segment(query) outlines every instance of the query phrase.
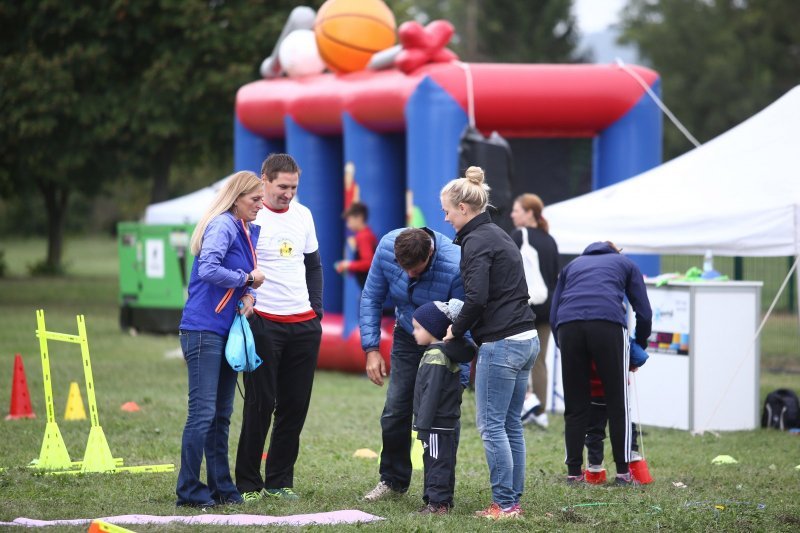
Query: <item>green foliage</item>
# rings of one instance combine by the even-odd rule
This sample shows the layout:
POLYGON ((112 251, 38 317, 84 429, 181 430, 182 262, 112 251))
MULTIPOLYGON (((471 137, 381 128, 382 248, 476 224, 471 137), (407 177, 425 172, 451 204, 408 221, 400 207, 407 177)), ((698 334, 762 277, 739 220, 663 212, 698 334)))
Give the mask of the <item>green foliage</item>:
POLYGON ((189 171, 210 164, 219 168, 231 160, 233 104, 237 87, 256 78, 259 62, 270 52, 294 2, 284 1, 233 0, 220 2, 161 0, 90 2, 44 0, 39 2, 5 2, 0 5, 0 69, 3 81, 0 104, 0 196, 12 198, 30 212, 32 207, 29 197, 37 193, 42 197, 49 243, 46 270, 59 271, 67 216, 74 195, 88 200, 97 194, 107 194, 116 178, 127 175, 153 183, 150 199, 163 200, 169 196, 168 178, 173 164, 178 162, 189 171))
POLYGON ((449 20, 456 27, 456 36, 450 46, 465 61, 520 62, 541 62, 545 63, 572 62, 585 60, 576 50, 578 39, 576 22, 572 12, 573 0, 542 0, 534 2, 521 2, 517 0, 495 0, 491 2, 478 0, 422 0, 411 2, 404 0, 387 2, 394 7, 399 23, 409 19, 416 19, 423 23, 437 19, 449 20))
POLYGON ((67 270, 63 262, 56 265, 54 265, 45 260, 43 260, 28 265, 27 270, 30 275, 34 277, 45 277, 62 276, 66 274, 67 270))
MULTIPOLYGON (((635 43, 646 62, 661 73, 663 98, 667 104, 700 142, 704 142, 720 134, 757 112, 796 85, 800 76, 800 28, 796 22, 800 17, 800 3, 790 0, 630 0, 622 15, 623 43, 635 43)), ((665 156, 669 159, 693 147, 676 129, 668 125, 665 129, 665 156)))

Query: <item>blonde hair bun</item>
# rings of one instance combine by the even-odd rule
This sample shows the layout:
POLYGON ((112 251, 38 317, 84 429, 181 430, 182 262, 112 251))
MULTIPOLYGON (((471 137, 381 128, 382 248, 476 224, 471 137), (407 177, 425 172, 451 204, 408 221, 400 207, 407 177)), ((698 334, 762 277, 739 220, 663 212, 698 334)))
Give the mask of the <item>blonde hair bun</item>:
POLYGON ((479 185, 483 184, 485 178, 483 168, 476 166, 470 166, 465 173, 465 178, 472 183, 479 185))

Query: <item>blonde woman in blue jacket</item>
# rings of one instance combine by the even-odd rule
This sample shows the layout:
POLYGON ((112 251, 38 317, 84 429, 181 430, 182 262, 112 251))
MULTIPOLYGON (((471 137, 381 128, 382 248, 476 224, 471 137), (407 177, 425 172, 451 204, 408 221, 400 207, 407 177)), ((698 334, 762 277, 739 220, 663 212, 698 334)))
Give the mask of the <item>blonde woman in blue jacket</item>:
POLYGON ((191 242, 191 249, 196 258, 190 276, 187 300, 180 325, 180 341, 188 372, 188 415, 182 438, 180 469, 176 488, 177 506, 212 507, 219 504, 240 503, 242 499, 231 478, 228 460, 228 435, 237 375, 227 362, 224 353, 227 336, 239 302, 243 304, 242 313, 251 314, 255 299, 251 291, 262 284, 265 276, 257 267, 254 249, 258 239, 259 227, 251 224, 262 207, 263 189, 261 180, 252 172, 242 171, 233 175, 226 183, 196 226, 191 242), (207 484, 200 482, 200 468, 204 454, 206 458, 207 484))

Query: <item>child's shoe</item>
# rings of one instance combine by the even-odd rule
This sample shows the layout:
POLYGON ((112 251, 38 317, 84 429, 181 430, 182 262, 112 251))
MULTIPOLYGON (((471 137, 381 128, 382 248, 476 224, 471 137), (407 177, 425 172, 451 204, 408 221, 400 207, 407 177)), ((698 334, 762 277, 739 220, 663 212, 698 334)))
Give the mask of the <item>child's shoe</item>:
POLYGON ((583 472, 582 474, 574 476, 568 475, 565 482, 569 485, 582 485, 586 483, 585 476, 583 472))
POLYGON ((603 465, 589 465, 587 469, 584 474, 585 480, 586 483, 598 485, 605 483, 607 478, 606 469, 601 466, 603 465))
POLYGON ((443 504, 435 504, 429 503, 417 512, 418 514, 423 516, 438 515, 445 515, 449 513, 450 509, 449 505, 443 504))
POLYGON ((616 474, 615 481, 615 485, 624 486, 639 486, 642 484, 638 480, 633 477, 629 471, 628 473, 624 474, 616 474))

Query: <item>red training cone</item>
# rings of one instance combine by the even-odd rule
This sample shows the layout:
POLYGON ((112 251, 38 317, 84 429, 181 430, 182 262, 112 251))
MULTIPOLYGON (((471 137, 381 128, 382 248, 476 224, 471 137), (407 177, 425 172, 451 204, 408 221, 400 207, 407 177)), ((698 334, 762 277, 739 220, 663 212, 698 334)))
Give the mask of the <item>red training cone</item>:
POLYGON ((24 418, 35 418, 36 416, 33 412, 22 359, 20 353, 15 354, 10 407, 8 416, 6 416, 5 420, 14 420, 24 418))
POLYGON ((654 480, 649 471, 646 460, 643 457, 642 459, 629 463, 629 467, 632 477, 643 485, 653 483, 654 480))
POLYGON ((601 468, 599 469, 587 469, 584 473, 584 478, 586 483, 598 485, 605 483, 607 478, 606 475, 606 468, 601 468))

